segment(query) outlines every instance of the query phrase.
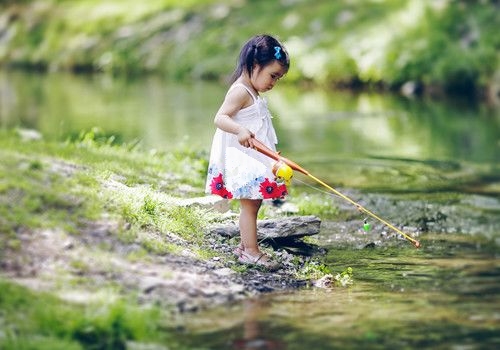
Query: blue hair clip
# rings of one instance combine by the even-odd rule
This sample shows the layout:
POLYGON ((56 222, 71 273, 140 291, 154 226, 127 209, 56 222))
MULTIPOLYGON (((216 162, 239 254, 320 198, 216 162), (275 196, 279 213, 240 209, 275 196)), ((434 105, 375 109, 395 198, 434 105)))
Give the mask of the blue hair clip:
POLYGON ((280 54, 281 47, 277 46, 274 47, 275 51, 274 57, 279 60, 281 57, 281 52, 280 54))

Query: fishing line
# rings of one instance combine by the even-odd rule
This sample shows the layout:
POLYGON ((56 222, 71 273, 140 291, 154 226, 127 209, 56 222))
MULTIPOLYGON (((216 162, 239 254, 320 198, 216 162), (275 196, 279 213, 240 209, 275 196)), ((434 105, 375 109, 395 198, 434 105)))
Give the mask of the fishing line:
POLYGON ((401 235, 412 243, 416 248, 420 248, 420 242, 409 236, 396 227, 390 223, 364 207, 345 195, 341 193, 335 189, 313 175, 309 173, 305 175, 310 177, 314 180, 321 184, 328 189, 342 198, 354 205, 359 210, 363 212, 377 220, 381 222, 401 235))
POLYGON ((298 182, 318 192, 329 195, 330 196, 335 196, 339 197, 334 193, 332 193, 328 191, 323 190, 308 183, 297 178, 294 178, 294 181, 298 182))
MULTIPOLYGON (((332 197, 340 197, 334 193, 332 193, 328 191, 323 190, 308 183, 297 178, 295 178, 294 181, 298 182, 305 186, 310 188, 320 193, 325 194, 332 197)), ((370 231, 371 227, 371 224, 369 223, 367 218, 363 218, 363 230, 366 232, 370 231)))
POLYGON ((336 195, 352 204, 360 211, 368 215, 384 224, 412 243, 416 248, 420 248, 420 242, 406 234, 404 232, 355 201, 324 182, 294 162, 286 158, 281 156, 279 152, 273 151, 259 141, 253 138, 252 143, 253 148, 265 155, 277 161, 277 162, 273 168, 273 172, 277 177, 289 182, 293 174, 292 169, 296 170, 309 177, 336 195))

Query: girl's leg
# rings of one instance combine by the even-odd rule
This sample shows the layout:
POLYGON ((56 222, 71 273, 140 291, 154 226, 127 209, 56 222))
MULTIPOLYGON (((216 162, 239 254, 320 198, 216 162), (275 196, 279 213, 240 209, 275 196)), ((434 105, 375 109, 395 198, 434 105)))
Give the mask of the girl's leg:
POLYGON ((239 224, 241 239, 241 248, 246 252, 252 255, 255 255, 261 253, 258 246, 257 235, 257 215, 263 200, 240 199, 241 208, 239 220, 239 224))

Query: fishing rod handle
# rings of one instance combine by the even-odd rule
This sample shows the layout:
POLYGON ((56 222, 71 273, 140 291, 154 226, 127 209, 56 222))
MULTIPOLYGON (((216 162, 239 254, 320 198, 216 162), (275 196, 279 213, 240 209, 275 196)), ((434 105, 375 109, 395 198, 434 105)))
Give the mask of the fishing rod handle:
POLYGON ((278 161, 280 160, 280 156, 279 152, 274 151, 269 148, 260 141, 254 138, 252 138, 252 140, 253 148, 257 150, 259 152, 273 159, 278 161))
POLYGON ((288 165, 293 169, 302 173, 305 175, 309 175, 309 172, 300 166, 296 163, 292 161, 287 158, 280 155, 280 152, 274 151, 265 145, 260 141, 254 138, 252 139, 253 147, 253 148, 260 152, 261 153, 277 161, 282 161, 288 165))

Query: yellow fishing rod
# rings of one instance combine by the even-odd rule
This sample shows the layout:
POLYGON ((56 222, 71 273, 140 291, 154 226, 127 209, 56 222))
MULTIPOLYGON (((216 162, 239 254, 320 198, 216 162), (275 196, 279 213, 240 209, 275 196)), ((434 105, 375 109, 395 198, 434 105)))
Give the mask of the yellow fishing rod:
POLYGON ((253 138, 251 142, 254 149, 267 156, 277 161, 277 162, 273 167, 273 172, 277 178, 284 180, 285 182, 289 182, 293 174, 292 169, 300 172, 317 182, 338 196, 351 203, 359 210, 384 224, 402 236, 413 244, 417 249, 421 246, 419 241, 411 237, 393 225, 372 212, 342 193, 330 186, 307 171, 296 163, 284 157, 278 152, 271 150, 261 142, 254 138, 253 138))

